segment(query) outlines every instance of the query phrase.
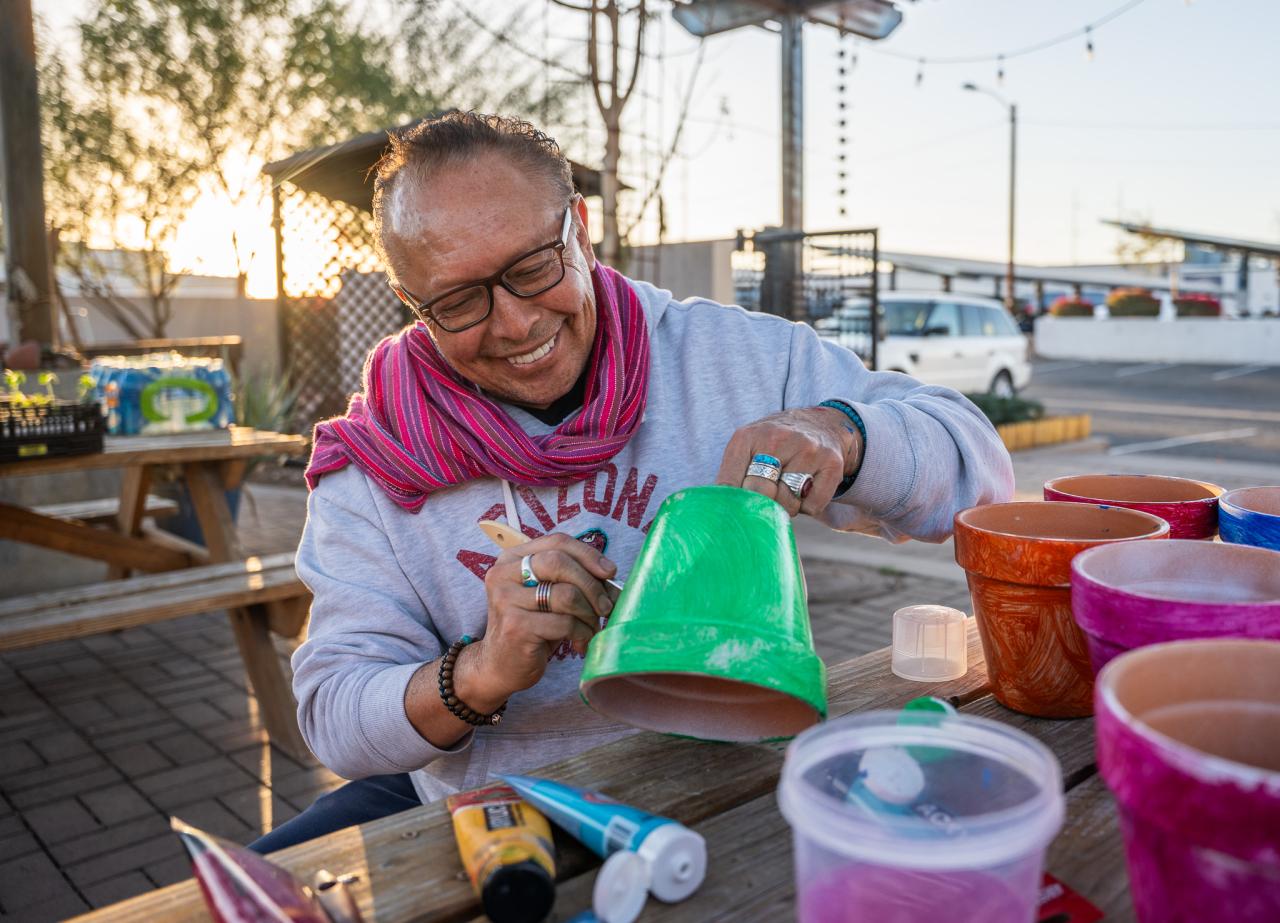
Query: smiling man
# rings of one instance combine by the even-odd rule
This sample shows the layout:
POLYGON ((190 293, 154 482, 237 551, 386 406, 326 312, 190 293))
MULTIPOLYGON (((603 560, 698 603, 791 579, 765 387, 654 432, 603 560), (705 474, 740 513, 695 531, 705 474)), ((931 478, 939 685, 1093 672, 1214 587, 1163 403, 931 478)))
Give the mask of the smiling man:
POLYGON ((587 212, 556 143, 524 121, 453 112, 393 134, 376 171, 374 211, 390 284, 419 320, 375 347, 347 415, 319 424, 307 479, 313 489, 297 569, 314 594, 308 638, 293 658, 301 730, 319 759, 350 782, 253 845, 265 852, 478 785, 495 774, 525 771, 629 733, 586 708, 577 694, 584 650, 609 614, 616 594, 606 581, 629 570, 660 501, 684 487, 718 482, 757 491, 837 529, 936 542, 948 537, 955 511, 1012 495, 1010 458, 986 418, 959 394, 893 373, 869 373, 852 353, 818 339, 811 327, 698 299, 684 301, 597 263, 587 232, 587 212), (503 519, 531 541, 495 555, 476 523, 503 519))

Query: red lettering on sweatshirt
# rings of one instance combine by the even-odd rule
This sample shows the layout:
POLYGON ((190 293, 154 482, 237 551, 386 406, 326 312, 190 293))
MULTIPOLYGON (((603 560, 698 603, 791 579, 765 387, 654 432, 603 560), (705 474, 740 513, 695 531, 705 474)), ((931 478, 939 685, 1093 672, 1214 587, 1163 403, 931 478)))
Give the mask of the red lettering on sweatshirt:
POLYGON ((576 486, 566 484, 559 487, 557 502, 557 523, 563 523, 577 516, 581 510, 581 506, 576 503, 570 504, 568 501, 568 492, 571 486, 576 486))
POLYGON ((640 524, 658 480, 652 473, 645 480, 643 490, 637 489, 638 473, 636 468, 632 467, 619 494, 617 504, 612 513, 612 518, 621 522, 624 509, 626 510, 627 524, 633 528, 639 528, 640 524))
POLYGON ((612 464, 606 464, 589 479, 583 482, 583 496, 582 505, 588 511, 603 517, 609 517, 610 513, 618 475, 617 468, 612 464), (607 479, 603 495, 599 500, 596 496, 596 489, 602 472, 607 479))

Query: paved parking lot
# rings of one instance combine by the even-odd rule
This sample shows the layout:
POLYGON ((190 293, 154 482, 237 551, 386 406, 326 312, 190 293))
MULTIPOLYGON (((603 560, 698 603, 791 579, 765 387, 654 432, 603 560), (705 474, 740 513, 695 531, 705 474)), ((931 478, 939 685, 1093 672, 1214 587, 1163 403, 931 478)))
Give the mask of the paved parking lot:
POLYGON ((1096 363, 1065 360, 1039 360, 1034 363, 1032 381, 1025 394, 1045 403, 1053 412, 1087 412, 1093 415, 1093 433, 1108 439, 1112 455, 1147 454, 1170 454, 1272 464, 1280 458, 1280 366, 1236 366, 1148 363, 1096 363))

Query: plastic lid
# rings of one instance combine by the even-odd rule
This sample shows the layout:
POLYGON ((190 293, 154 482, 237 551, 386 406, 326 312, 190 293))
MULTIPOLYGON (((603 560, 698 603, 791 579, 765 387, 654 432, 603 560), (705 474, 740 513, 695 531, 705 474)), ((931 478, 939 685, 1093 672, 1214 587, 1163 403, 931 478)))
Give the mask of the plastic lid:
POLYGON ((916 605, 897 610, 893 616, 892 672, 901 678, 921 682, 933 682, 958 679, 967 673, 967 643, 965 614, 953 608, 936 605, 916 605))
POLYGON ((674 821, 652 828, 635 851, 649 863, 649 889, 654 896, 665 902, 683 901, 698 889, 705 877, 707 862, 706 842, 701 835, 674 821))
POLYGON ((624 849, 610 855, 597 874, 592 893, 594 915, 600 923, 631 923, 638 918, 647 900, 649 885, 649 866, 647 861, 636 853, 624 849))
POLYGON ((798 838, 837 856, 878 865, 917 870, 987 869, 1022 859, 1044 849, 1060 828, 1064 814, 1060 766, 1050 750, 1029 735, 987 718, 938 714, 934 723, 901 722, 902 712, 875 711, 833 720, 800 734, 788 747, 778 794, 780 809, 798 838))
POLYGON ((554 882, 544 868, 532 859, 498 867, 485 881, 480 894, 484 911, 493 923, 541 923, 549 913, 554 903, 555 893, 554 882))

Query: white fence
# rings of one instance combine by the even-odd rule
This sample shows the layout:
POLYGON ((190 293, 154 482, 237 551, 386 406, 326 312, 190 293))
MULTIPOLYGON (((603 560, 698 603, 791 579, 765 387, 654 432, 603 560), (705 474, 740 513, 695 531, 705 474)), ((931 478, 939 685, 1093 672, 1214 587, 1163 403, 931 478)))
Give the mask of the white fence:
POLYGON ((1060 318, 1046 316, 1038 319, 1035 326, 1035 347, 1038 354, 1045 358, 1108 361, 1157 362, 1203 364, 1251 364, 1280 365, 1280 319, 1185 318, 1174 320, 1140 318, 1060 318))

